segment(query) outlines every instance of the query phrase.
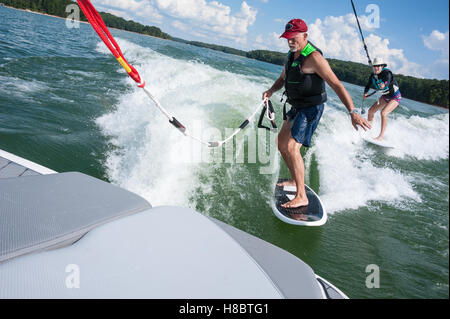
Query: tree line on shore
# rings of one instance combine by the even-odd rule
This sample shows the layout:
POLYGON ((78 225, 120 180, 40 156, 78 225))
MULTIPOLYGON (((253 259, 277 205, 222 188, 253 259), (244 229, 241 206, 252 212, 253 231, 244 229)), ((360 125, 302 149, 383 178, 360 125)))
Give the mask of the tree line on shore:
MULTIPOLYGON (((417 101, 449 108, 449 80, 423 79, 403 75, 395 74, 394 75, 399 84, 401 93, 403 97, 417 101)), ((372 72, 371 67, 366 64, 327 58, 328 62, 338 78, 343 81, 364 87, 367 83, 369 76, 372 72)), ((261 50, 248 51, 247 57, 283 66, 286 60, 287 54, 273 51, 261 50)))
MULTIPOLYGON (((76 2, 69 0, 0 0, 5 5, 21 9, 26 9, 37 12, 61 17, 65 18, 70 14, 66 12, 67 5, 76 4, 76 2)), ((126 20, 109 13, 101 12, 98 14, 100 14, 105 23, 108 27, 120 29, 166 39, 172 39, 169 34, 162 32, 160 28, 152 26, 146 26, 131 20, 126 20)), ((81 10, 80 12, 80 19, 83 21, 88 21, 81 10)))
MULTIPOLYGON (((146 26, 131 20, 126 20, 109 13, 99 12, 108 28, 109 27, 130 31, 152 36, 184 43, 236 55, 258 60, 278 65, 284 65, 287 54, 274 51, 262 50, 253 50, 248 52, 224 46, 194 41, 189 41, 177 38, 172 38, 169 34, 162 32, 160 28, 152 26, 146 26)), ((403 97, 417 101, 449 108, 449 80, 425 79, 421 79, 410 76, 399 75, 395 75, 400 87, 403 97)), ((13 7, 23 9, 27 9, 38 12, 63 17, 67 17, 66 6, 76 3, 71 0, 0 0, 0 3, 13 7)), ((368 65, 352 62, 333 59, 327 59, 331 67, 340 80, 357 85, 365 86, 369 76, 372 71, 368 65)), ((80 20, 87 21, 83 13, 80 20)))

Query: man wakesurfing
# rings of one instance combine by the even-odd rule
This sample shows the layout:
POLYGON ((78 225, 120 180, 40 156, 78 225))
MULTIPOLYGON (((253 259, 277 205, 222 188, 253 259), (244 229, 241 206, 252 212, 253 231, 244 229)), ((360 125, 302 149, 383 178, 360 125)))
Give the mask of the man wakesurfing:
POLYGON ((353 126, 357 131, 359 124, 364 130, 372 128, 370 123, 356 112, 352 99, 323 56, 320 50, 308 41, 307 26, 302 19, 293 19, 286 24, 285 31, 280 37, 287 39, 290 50, 282 72, 271 88, 263 93, 263 99, 270 98, 274 92, 279 91, 284 85, 287 96, 287 101, 292 107, 288 113, 284 115, 284 122, 278 137, 278 148, 291 173, 291 179, 276 186, 297 186, 296 198, 281 205, 286 208, 294 208, 308 205, 308 199, 306 195, 304 182, 305 174, 304 162, 300 152, 302 146, 309 147, 313 133, 316 129, 322 115, 327 97, 325 89, 325 81, 334 90, 349 112, 353 126))

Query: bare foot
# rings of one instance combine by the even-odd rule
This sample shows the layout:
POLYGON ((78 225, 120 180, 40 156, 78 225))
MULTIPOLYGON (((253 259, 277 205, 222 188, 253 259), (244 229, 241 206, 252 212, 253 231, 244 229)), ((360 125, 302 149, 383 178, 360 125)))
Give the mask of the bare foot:
POLYGON ((290 179, 288 180, 287 180, 283 182, 277 183, 278 188, 279 187, 290 186, 296 186, 296 184, 294 180, 290 179))
POLYGON ((294 199, 281 205, 282 207, 287 208, 297 208, 303 206, 307 206, 309 203, 308 198, 304 199, 299 196, 296 196, 294 199))
POLYGON ((383 139, 383 137, 382 137, 378 136, 380 137, 374 138, 374 140, 379 141, 381 142, 383 139))

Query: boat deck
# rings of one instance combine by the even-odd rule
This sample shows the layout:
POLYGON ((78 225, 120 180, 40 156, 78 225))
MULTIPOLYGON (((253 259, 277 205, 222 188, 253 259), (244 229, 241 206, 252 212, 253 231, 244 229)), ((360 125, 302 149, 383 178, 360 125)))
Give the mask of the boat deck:
POLYGON ((0 178, 6 178, 17 177, 35 175, 43 175, 41 174, 21 165, 20 165, 0 156, 0 178))
POLYGON ((2 150, 0 150, 0 178, 10 178, 26 176, 41 175, 52 174, 57 172, 49 169, 9 153, 2 150))

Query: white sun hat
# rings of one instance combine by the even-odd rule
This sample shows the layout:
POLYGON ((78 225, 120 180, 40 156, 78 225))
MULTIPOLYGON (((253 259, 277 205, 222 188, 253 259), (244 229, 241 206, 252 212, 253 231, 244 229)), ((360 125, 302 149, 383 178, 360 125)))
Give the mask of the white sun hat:
POLYGON ((382 58, 375 58, 372 64, 374 66, 376 66, 381 65, 385 67, 386 65, 387 67, 387 65, 382 58))

